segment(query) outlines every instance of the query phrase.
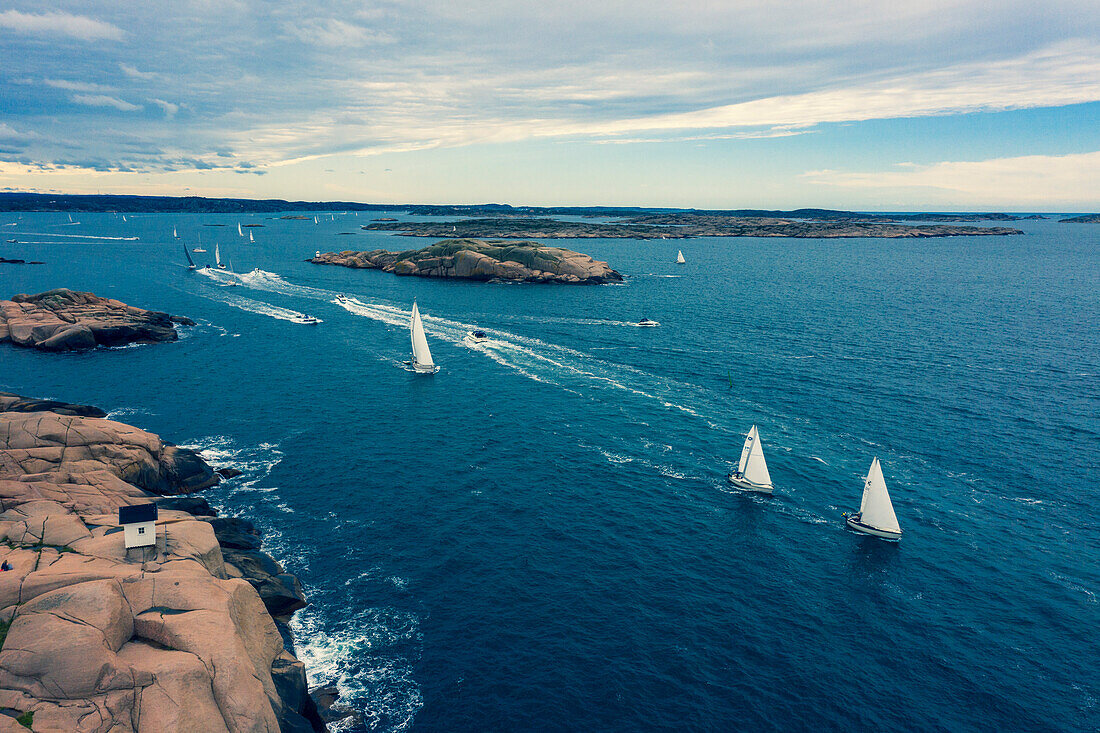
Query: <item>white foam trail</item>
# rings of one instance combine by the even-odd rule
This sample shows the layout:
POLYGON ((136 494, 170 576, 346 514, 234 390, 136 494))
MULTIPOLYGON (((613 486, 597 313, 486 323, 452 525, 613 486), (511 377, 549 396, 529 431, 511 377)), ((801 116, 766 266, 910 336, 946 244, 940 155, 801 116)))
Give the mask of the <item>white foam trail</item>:
MULTIPOLYGON (((71 234, 49 233, 24 232, 24 236, 40 236, 97 240, 120 241, 136 241, 140 239, 137 236, 125 237, 115 237, 71 234)), ((79 224, 79 221, 72 224, 79 224)), ((68 227, 68 224, 63 225, 68 227)))
MULTIPOLYGON (((308 316, 301 312, 250 299, 224 291, 218 291, 217 295, 200 293, 202 296, 248 312, 290 322, 303 323, 308 316)), ((236 276, 232 273, 226 273, 207 268, 203 268, 197 271, 223 284, 233 281, 236 276)))

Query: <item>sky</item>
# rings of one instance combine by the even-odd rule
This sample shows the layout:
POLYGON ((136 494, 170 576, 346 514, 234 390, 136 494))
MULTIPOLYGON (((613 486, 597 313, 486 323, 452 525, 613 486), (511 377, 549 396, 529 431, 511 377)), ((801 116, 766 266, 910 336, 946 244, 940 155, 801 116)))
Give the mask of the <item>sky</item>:
POLYGON ((746 208, 816 207, 859 210, 1014 211, 1100 211, 1100 3, 1095 0, 838 0, 635 1, 399 0, 352 2, 201 0, 89 2, 0 2, 0 190, 218 196, 397 203, 485 203, 746 208))

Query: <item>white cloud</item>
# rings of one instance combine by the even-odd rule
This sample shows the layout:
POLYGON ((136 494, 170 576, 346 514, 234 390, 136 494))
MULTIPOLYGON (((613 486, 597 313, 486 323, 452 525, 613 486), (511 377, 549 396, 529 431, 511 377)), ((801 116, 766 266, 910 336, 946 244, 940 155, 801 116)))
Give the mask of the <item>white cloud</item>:
POLYGON ((151 80, 156 79, 159 75, 154 72, 144 72, 131 65, 120 62, 119 67, 125 75, 131 78, 146 80, 151 80))
POLYGON ((172 118, 179 110, 179 106, 180 105, 163 100, 155 98, 148 100, 158 106, 164 111, 166 117, 172 118))
POLYGON ((22 132, 17 130, 6 123, 0 121, 0 140, 11 141, 19 141, 36 139, 40 137, 36 132, 22 132))
POLYGON ((337 19, 317 19, 293 23, 291 30, 300 40, 313 45, 338 48, 360 46, 371 44, 385 44, 394 43, 395 39, 389 34, 337 19))
POLYGON ((0 28, 6 28, 16 32, 32 34, 62 35, 83 40, 122 40, 125 34, 120 28, 111 24, 90 18, 62 12, 53 12, 37 14, 25 13, 14 10, 0 11, 0 28))
POLYGON ((832 170, 811 171, 802 175, 806 181, 819 185, 879 192, 885 197, 896 196, 911 199, 916 195, 922 199, 952 204, 995 206, 1006 204, 1017 207, 1032 204, 1048 210, 1059 205, 1100 201, 1100 151, 1057 156, 1035 155, 977 161, 945 161, 923 166, 910 163, 899 163, 896 170, 876 172, 843 172, 832 170))
POLYGON ((78 104, 97 107, 112 107, 121 111, 137 111, 143 109, 142 106, 133 104, 112 96, 104 95, 84 94, 72 95, 72 101, 78 104))
POLYGON ((115 89, 112 87, 95 83, 53 79, 44 79, 43 83, 47 86, 54 88, 71 91, 86 92, 109 92, 115 89))

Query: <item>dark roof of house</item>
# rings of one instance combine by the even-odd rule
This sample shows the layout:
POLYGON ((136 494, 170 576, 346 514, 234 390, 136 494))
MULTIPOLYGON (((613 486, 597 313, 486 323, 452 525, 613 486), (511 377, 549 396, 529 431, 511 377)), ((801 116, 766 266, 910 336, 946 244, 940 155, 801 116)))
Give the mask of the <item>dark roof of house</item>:
POLYGON ((127 524, 143 522, 155 521, 158 515, 156 503, 148 503, 139 505, 123 506, 119 508, 119 520, 120 524, 127 524))

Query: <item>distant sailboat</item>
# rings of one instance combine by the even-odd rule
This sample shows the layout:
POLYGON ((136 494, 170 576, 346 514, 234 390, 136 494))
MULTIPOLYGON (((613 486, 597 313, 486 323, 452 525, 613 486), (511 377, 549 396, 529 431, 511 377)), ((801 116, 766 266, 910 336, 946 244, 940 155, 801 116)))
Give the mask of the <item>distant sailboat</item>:
POLYGON ((773 486, 763 453, 758 430, 755 423, 747 434, 737 470, 729 475, 728 479, 730 483, 742 489, 764 493, 772 493, 773 486))
POLYGON ((253 234, 251 230, 250 229, 249 235, 249 239, 250 243, 254 243, 255 242, 253 234))
POLYGON ((317 224, 319 223, 318 218, 316 215, 314 218, 314 223, 317 224))
POLYGON ((238 231, 238 235, 242 237, 244 236, 240 222, 239 221, 237 227, 238 231))
POLYGON ((226 266, 221 262, 220 255, 220 249, 218 244, 216 242, 215 251, 215 260, 216 264, 219 269, 226 269, 226 266))
POLYGON ((173 238, 175 239, 179 239, 178 232, 177 234, 177 230, 174 226, 173 231, 173 238))
POLYGON ((68 214, 68 219, 69 223, 73 223, 73 220, 71 214, 68 214))
POLYGON ((686 262, 682 250, 678 250, 676 262, 678 264, 685 264, 686 262))
POLYGON ((197 267, 190 255, 185 245, 183 249, 188 262, 187 270, 196 270, 197 267))
POLYGON ((433 374, 439 371, 439 367, 434 364, 426 338, 417 304, 414 299, 410 322, 411 340, 413 357, 411 363, 413 370, 418 373, 433 374))
POLYGON ((860 509, 858 513, 846 516, 846 525, 856 531, 887 539, 896 540, 900 539, 902 532, 894 511, 885 482, 879 461, 876 456, 873 460, 865 480, 860 509))
MULTIPOLYGON (((122 217, 122 221, 124 222, 128 222, 124 214, 122 217)), ((71 222, 71 218, 70 216, 70 220, 71 222)))

